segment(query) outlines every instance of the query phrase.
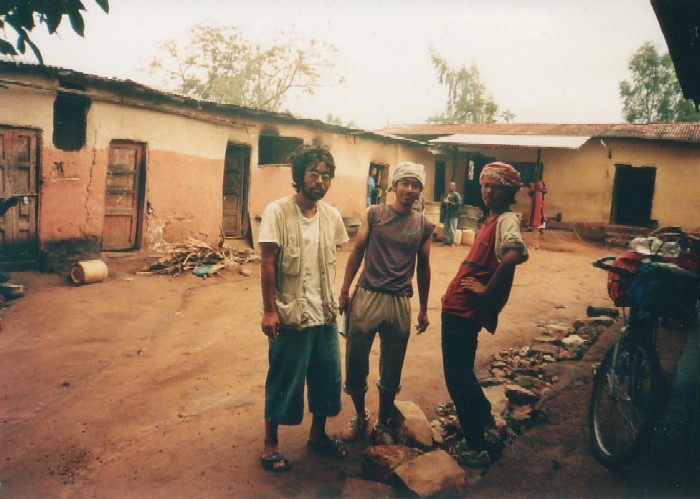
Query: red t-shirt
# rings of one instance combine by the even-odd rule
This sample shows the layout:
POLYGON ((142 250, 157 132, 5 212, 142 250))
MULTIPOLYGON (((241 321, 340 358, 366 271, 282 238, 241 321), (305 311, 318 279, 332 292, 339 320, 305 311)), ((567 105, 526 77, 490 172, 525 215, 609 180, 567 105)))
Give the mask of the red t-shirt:
POLYGON ((493 334, 496 330, 498 315, 507 301, 512 284, 512 280, 487 298, 480 297, 460 286, 461 279, 468 276, 473 277, 482 284, 487 285, 499 264, 495 249, 495 241, 498 222, 498 218, 494 218, 483 226, 476 238, 467 257, 462 263, 457 273, 449 285, 442 299, 442 311, 448 314, 472 319, 493 334))

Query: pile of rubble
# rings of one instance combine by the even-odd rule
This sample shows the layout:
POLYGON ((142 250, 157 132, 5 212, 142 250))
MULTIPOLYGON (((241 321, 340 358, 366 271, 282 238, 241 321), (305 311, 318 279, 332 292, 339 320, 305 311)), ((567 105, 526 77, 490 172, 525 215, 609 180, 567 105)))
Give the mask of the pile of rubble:
MULTIPOLYGON (((452 401, 436 407, 437 419, 429 422, 422 410, 412 401, 396 401, 393 434, 399 445, 369 446, 364 450, 362 469, 364 479, 347 479, 344 494, 355 496, 370 493, 376 496, 392 497, 397 493, 426 497, 440 495, 463 495, 470 484, 479 480, 484 472, 469 471, 460 465, 467 450, 452 401)), ((541 333, 526 348, 502 350, 490 359, 489 375, 480 381, 491 404, 496 428, 489 437, 499 439, 506 445, 513 442, 516 436, 529 426, 548 421, 542 403, 553 385, 559 381, 557 377, 547 374, 546 366, 550 363, 580 359, 588 348, 595 342, 603 331, 614 323, 614 317, 597 316, 577 320, 569 327, 554 324, 538 326, 541 333)), ((611 309, 610 315, 616 316, 617 310, 611 309)))
POLYGON ((245 264, 260 262, 260 255, 252 250, 221 247, 215 249, 205 242, 191 237, 180 243, 164 245, 159 251, 162 255, 154 262, 144 267, 138 274, 157 274, 175 276, 190 271, 199 276, 205 278, 209 276, 216 275, 223 269, 233 269, 245 276, 251 275, 245 264))

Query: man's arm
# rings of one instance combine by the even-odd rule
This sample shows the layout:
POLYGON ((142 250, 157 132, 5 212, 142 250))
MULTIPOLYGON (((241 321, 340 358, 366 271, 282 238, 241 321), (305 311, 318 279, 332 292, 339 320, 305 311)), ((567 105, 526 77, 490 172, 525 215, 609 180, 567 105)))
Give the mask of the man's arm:
POLYGON ((514 249, 508 249, 505 253, 494 274, 485 286, 472 277, 463 278, 460 282, 463 287, 481 296, 487 296, 502 288, 506 283, 511 282, 515 271, 515 267, 523 261, 521 253, 514 249))
POLYGON ((279 318, 275 303, 276 273, 276 261, 279 251, 279 247, 274 243, 264 242, 260 243, 261 251, 261 282, 263 306, 263 316, 261 324, 262 331, 271 340, 275 339, 279 331, 279 318))
POLYGON ((417 317, 418 323, 416 326, 417 334, 420 334, 426 330, 429 324, 427 312, 431 275, 430 260, 429 262, 431 243, 430 236, 423 243, 420 248, 417 257, 417 267, 416 271, 418 288, 420 310, 417 317))
POLYGON ((361 265, 369 239, 369 232, 367 211, 364 216, 357 234, 355 238, 355 243, 350 253, 346 266, 343 282, 338 296, 339 309, 341 313, 345 312, 350 299, 349 294, 351 285, 361 265))

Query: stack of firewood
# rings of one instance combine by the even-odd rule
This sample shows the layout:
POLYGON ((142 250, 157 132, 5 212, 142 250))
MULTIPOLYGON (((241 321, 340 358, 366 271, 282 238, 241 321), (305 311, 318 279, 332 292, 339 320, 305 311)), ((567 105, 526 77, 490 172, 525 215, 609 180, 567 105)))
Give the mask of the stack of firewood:
POLYGON ((188 237, 184 242, 168 245, 158 252, 164 256, 158 256, 156 261, 144 267, 139 274, 157 274, 174 276, 185 272, 192 271, 196 274, 202 276, 213 275, 226 268, 237 268, 242 274, 247 275, 242 266, 246 263, 253 263, 261 261, 259 255, 248 249, 239 249, 222 247, 213 248, 205 242, 194 238, 188 237))

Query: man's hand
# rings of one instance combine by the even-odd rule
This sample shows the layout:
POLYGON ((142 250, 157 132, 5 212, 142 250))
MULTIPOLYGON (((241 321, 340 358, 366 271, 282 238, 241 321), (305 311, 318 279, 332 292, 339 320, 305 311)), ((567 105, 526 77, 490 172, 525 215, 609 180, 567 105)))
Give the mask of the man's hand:
POLYGON ((462 287, 475 294, 479 296, 485 295, 486 290, 486 286, 485 286, 473 277, 466 277, 461 279, 460 283, 462 287))
POLYGON ((417 319, 418 323, 416 325, 417 335, 423 333, 428 327, 430 323, 428 318, 427 311, 419 311, 417 319))
POLYGON ((345 289, 341 289, 339 293, 338 299, 339 309, 339 313, 342 314, 346 312, 350 299, 349 294, 349 290, 345 289))
POLYGON ((269 312, 264 314, 261 324, 262 332, 267 336, 270 341, 274 341, 279 333, 279 325, 280 325, 278 313, 276 312, 269 312))

